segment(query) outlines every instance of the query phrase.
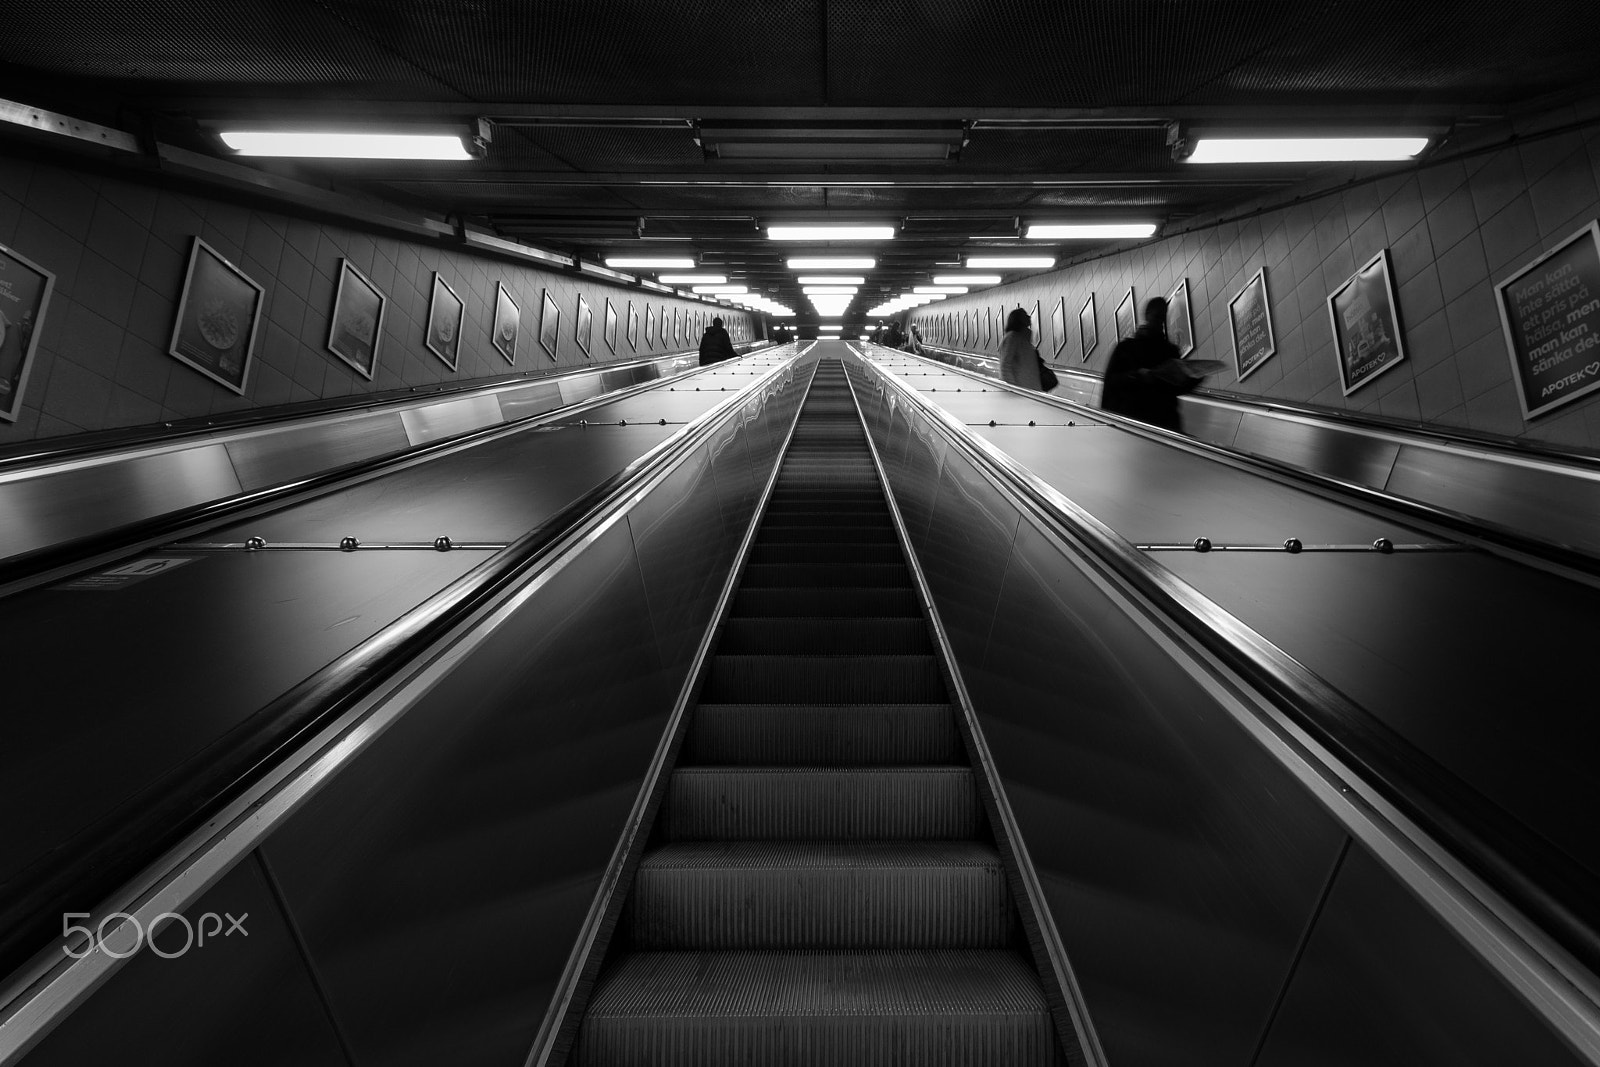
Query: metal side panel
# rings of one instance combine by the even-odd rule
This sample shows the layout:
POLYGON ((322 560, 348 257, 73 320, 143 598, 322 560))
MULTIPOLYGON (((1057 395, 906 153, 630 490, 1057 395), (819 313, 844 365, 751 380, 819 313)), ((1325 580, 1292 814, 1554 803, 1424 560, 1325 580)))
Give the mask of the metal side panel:
POLYGON ((486 395, 447 401, 401 412, 401 418, 411 445, 417 446, 501 423, 503 416, 499 403, 493 395, 486 395))
POLYGON ((1196 439, 1224 448, 1234 448, 1243 414, 1239 409, 1207 402, 1190 396, 1179 397, 1181 423, 1186 433, 1196 439))
POLYGON ((1341 868, 1258 1059, 1258 1067, 1494 1067, 1571 1067, 1588 1062, 1571 1051, 1468 952, 1467 948, 1365 851, 1353 847, 1341 868))
POLYGON ((497 399, 501 409, 503 421, 510 421, 543 413, 559 407, 565 403, 559 381, 532 383, 497 393, 497 399))
POLYGON ((1027 426, 1030 421, 1042 426, 1099 425, 1096 421, 1076 412, 998 387, 986 388, 968 379, 952 376, 952 382, 921 389, 925 397, 967 425, 986 425, 992 421, 1005 425, 1027 426))
POLYGON ((401 413, 379 412, 352 416, 338 421, 318 421, 229 440, 225 446, 243 488, 247 491, 285 483, 337 467, 403 451, 411 445, 401 413))
POLYGON ((659 387, 601 405, 558 420, 563 424, 586 422, 592 425, 625 421, 630 425, 657 422, 663 418, 669 423, 684 423, 694 420, 727 398, 727 393, 716 391, 694 391, 671 387, 659 387))
POLYGON ((24 1067, 82 1067, 89 1064, 160 1064, 164 1067, 288 1067, 348 1067, 348 1062, 259 863, 252 857, 233 869, 182 914, 190 927, 171 922, 155 940, 159 954, 143 951, 107 986, 69 1017, 23 1058, 24 1067), (238 931, 226 915, 241 922, 238 931))
POLYGON ((738 532, 740 536, 748 525, 755 505, 757 488, 762 482, 757 477, 741 424, 735 421, 717 430, 707 445, 712 476, 717 488, 724 533, 738 532))
POLYGON ((1245 412, 1242 417, 1232 446, 1240 450, 1302 467, 1322 475, 1381 489, 1388 481, 1400 448, 1398 442, 1330 425, 1277 417, 1268 413, 1245 412))
POLYGON ((32 476, 0 480, 0 556, 10 556, 52 545, 197 504, 238 494, 242 487, 224 447, 217 443, 141 456, 121 463, 92 463, 32 476))
POLYGON ((626 522, 616 522, 544 583, 516 613, 263 846, 359 1064, 519 1063, 533 1038, 652 758, 686 667, 659 661, 636 554, 626 522))

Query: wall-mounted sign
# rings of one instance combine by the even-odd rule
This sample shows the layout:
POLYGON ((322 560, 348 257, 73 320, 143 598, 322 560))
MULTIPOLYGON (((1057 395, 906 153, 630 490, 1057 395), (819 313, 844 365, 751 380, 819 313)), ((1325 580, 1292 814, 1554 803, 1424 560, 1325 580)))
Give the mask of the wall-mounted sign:
POLYGON ((608 296, 605 302, 603 326, 603 338, 609 350, 615 355, 618 329, 618 315, 611 300, 608 296))
POLYGON ((243 396, 264 298, 264 289, 196 236, 192 248, 168 354, 235 392, 243 396))
POLYGON ((429 318, 426 331, 426 347, 453 371, 458 368, 460 338, 464 312, 464 303, 455 292, 442 278, 438 272, 434 272, 429 318))
POLYGON ((1397 313, 1397 304, 1388 265, 1388 249, 1383 249, 1327 297, 1334 335, 1336 356, 1344 394, 1348 395, 1404 360, 1404 350, 1397 313))
POLYGON ((1263 265, 1229 304, 1229 315, 1237 377, 1241 381, 1275 354, 1275 340, 1270 314, 1269 301, 1263 265))
POLYGON ((1079 316, 1081 355, 1081 361, 1087 361, 1091 353, 1097 345, 1098 340, 1094 301, 1094 294, 1091 292, 1080 310, 1079 316))
POLYGON ((543 291, 539 332, 539 344, 553 362, 557 360, 560 312, 559 307, 547 287, 543 291))
POLYGON ((19 414, 35 350, 54 287, 54 274, 0 244, 0 419, 15 421, 19 414))
POLYGON ((627 325, 626 336, 630 349, 636 352, 638 348, 638 338, 639 318, 637 309, 630 299, 627 310, 627 325))
POLYGON ((492 344, 510 364, 515 365, 517 345, 520 333, 520 308, 502 282, 497 282, 496 307, 492 329, 492 344))
POLYGON ((1125 295, 1116 307, 1114 315, 1117 336, 1118 340, 1132 336, 1137 328, 1137 320, 1134 291, 1131 285, 1125 295))
POLYGON ((584 295, 580 293, 577 298, 577 305, 575 335, 575 340, 586 357, 591 357, 592 334, 593 318, 592 311, 584 295))
POLYGON ((1037 348, 1043 343, 1043 323, 1041 317, 1041 304, 1036 299, 1030 314, 1031 329, 1030 334, 1030 341, 1037 348))
POLYGON ((1591 223, 1496 286, 1497 301, 1524 416, 1529 418, 1546 413, 1600 387, 1600 220, 1591 223))
POLYGON ((646 303, 644 315, 644 340, 647 351, 653 349, 655 344, 655 327, 654 308, 646 303))
POLYGON ((1168 297, 1167 320, 1167 337, 1178 349, 1180 358, 1187 357, 1195 348, 1191 315, 1189 288, 1185 277, 1174 288, 1168 297))
POLYGON ((374 376, 378 347, 381 340, 386 299, 383 293, 347 259, 342 259, 326 348, 370 381, 374 376))
POLYGON ((1065 344, 1066 337, 1065 328, 1066 316, 1065 297, 1061 296, 1052 311, 1052 328, 1054 339, 1053 354, 1058 355, 1065 344))

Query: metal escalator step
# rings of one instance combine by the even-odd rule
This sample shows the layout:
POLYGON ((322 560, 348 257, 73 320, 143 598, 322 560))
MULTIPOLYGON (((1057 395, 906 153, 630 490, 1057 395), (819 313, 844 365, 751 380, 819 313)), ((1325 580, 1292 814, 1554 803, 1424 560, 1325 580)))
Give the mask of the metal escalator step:
POLYGON ((819 766, 932 765, 965 759, 953 708, 947 704, 700 704, 694 711, 680 758, 685 765, 748 765, 819 766))
POLYGON ((939 703, 949 699, 935 655, 727 655, 719 653, 712 658, 702 696, 705 701, 727 703, 939 703))
POLYGON ((1001 948, 1012 942, 1013 913, 1003 865, 997 852, 988 845, 971 841, 855 842, 806 841, 756 842, 674 842, 646 854, 639 868, 627 912, 631 941, 637 950, 801 948, 1001 948))
POLYGON ((857 544, 840 543, 816 545, 772 544, 758 538, 753 545, 748 560, 750 565, 770 565, 833 566, 843 564, 855 566, 870 564, 887 565, 904 564, 904 555, 897 543, 857 544))
POLYGON ((911 584, 909 572, 903 562, 888 564, 856 564, 847 561, 836 564, 753 563, 745 567, 741 585, 751 588, 764 588, 789 586, 812 587, 880 587, 911 584))
POLYGON ((720 655, 836 655, 859 654, 883 655, 932 654, 933 648, 925 625, 920 619, 859 617, 765 618, 746 617, 728 620, 715 651, 720 655))
POLYGON ((660 952, 631 954, 602 975, 585 1018, 575 1054, 576 1064, 615 1067, 728 1067, 758 1063, 766 1067, 899 1067, 1029 1067, 1061 1064, 1052 1021, 1037 979, 1024 957, 1006 950, 875 950, 859 952, 790 951, 660 952))
POLYGON ((799 839, 810 840, 969 839, 980 832, 979 806, 970 767, 797 768, 679 767, 670 776, 665 816, 666 837, 670 840, 799 839))
POLYGON ((800 524, 765 527, 759 531, 754 542, 757 547, 784 544, 899 544, 894 526, 886 518, 880 523, 853 523, 846 525, 806 525, 800 524))
POLYGON ((851 514, 855 515, 864 514, 880 517, 887 515, 887 506, 881 492, 874 494, 863 494, 856 498, 828 503, 823 507, 817 500, 781 499, 775 494, 769 503, 764 519, 781 518, 800 516, 808 519, 825 517, 828 512, 838 515, 851 514))
POLYGON ((732 611, 734 617, 753 616, 789 617, 833 615, 872 616, 922 616, 915 590, 908 585, 891 587, 824 589, 809 587, 764 588, 756 589, 741 587, 735 595, 732 611))

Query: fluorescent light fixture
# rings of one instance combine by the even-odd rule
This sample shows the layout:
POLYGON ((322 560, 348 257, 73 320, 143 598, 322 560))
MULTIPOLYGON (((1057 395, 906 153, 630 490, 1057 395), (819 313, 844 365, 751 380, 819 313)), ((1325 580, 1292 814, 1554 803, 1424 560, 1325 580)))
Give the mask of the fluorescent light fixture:
POLYGON ((1283 163, 1405 160, 1414 157, 1426 147, 1429 138, 1415 136, 1393 137, 1369 137, 1204 138, 1197 139, 1193 152, 1185 160, 1190 163, 1283 163))
POLYGON ((892 240, 895 235, 894 226, 829 226, 776 225, 766 227, 769 240, 821 241, 864 240, 892 240))
POLYGON ((1026 232, 1027 239, 1121 239, 1128 238, 1141 239, 1151 237, 1157 229, 1156 223, 1111 223, 1099 224, 1087 223, 1059 224, 1045 223, 1029 225, 1026 232))
POLYGON ((999 274, 949 274, 947 275, 936 275, 933 279, 934 285, 988 285, 999 284, 1002 280, 999 274))
POLYGON ((467 160, 474 158, 466 151, 460 135, 299 131, 223 131, 218 134, 225 144, 242 155, 314 158, 445 160, 467 160))
POLYGON ((842 325, 822 325, 817 328, 821 331, 830 332, 839 332, 843 329, 842 325))
POLYGON ((697 285, 692 287, 692 291, 697 294, 726 295, 740 295, 748 293, 748 287, 731 285, 697 285))
POLYGON ((1042 269, 1054 266, 1056 260, 1052 257, 1024 256, 968 256, 965 265, 970 268, 983 268, 1009 270, 1034 269, 1042 269))
POLYGON ((828 269, 848 269, 869 270, 875 268, 876 262, 874 258, 829 257, 799 257, 786 260, 788 268, 797 270, 828 269))
POLYGON ((855 295, 859 290, 854 286, 804 286, 801 291, 808 296, 822 296, 855 295))
POLYGON ((914 287, 912 292, 918 295, 949 294, 964 294, 970 291, 966 286, 947 286, 928 286, 914 287))
POLYGON ((609 257, 605 259, 606 266, 613 268, 660 269, 693 269, 696 265, 694 259, 686 257, 609 257))
POLYGON ((708 273, 689 273, 687 274, 664 274, 657 276, 660 282, 668 284, 692 284, 715 285, 726 284, 728 280, 725 275, 708 273))
POLYGON ((801 276, 796 281, 802 285, 821 285, 825 286, 840 285, 861 285, 865 283, 865 278, 861 276, 801 276))

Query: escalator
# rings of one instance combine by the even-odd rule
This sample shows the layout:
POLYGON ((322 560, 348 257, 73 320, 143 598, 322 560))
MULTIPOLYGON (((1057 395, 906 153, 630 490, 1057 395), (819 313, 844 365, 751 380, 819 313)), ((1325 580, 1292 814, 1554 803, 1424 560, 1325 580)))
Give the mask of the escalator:
POLYGON ((665 798, 581 1026, 572 1062, 586 1065, 772 1063, 1051 1064, 1065 1062, 1051 1010, 1029 949, 932 639, 839 360, 821 361, 705 676, 665 798))

